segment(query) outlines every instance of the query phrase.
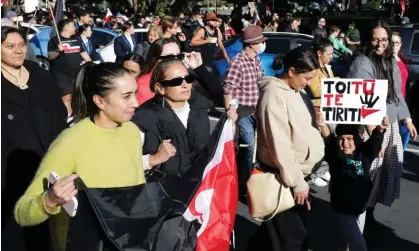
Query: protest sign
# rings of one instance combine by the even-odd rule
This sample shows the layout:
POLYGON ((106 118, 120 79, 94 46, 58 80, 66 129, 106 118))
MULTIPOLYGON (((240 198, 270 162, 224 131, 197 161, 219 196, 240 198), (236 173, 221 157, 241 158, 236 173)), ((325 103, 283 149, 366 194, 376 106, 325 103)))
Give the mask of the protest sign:
POLYGON ((351 79, 322 79, 322 84, 321 111, 323 112, 325 123, 334 124, 352 124, 373 125, 377 125, 381 124, 383 118, 386 114, 386 104, 388 85, 388 80, 373 80, 351 79))

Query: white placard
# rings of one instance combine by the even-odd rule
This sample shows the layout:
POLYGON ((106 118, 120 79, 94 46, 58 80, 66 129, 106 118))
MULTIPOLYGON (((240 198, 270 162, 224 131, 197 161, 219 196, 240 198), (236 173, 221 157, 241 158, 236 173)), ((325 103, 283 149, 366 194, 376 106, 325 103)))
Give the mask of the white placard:
POLYGON ((388 80, 374 80, 352 79, 335 79, 322 79, 321 110, 323 112, 325 123, 332 124, 351 124, 374 125, 380 125, 387 112, 386 109, 386 103, 388 87, 388 80))

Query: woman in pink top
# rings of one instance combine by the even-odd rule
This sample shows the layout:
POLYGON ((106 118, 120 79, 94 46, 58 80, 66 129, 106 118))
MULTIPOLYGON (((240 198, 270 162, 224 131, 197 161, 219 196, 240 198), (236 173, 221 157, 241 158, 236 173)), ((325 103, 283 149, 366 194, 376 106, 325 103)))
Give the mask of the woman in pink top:
POLYGON ((147 54, 144 65, 142 74, 140 76, 137 80, 138 89, 137 96, 137 100, 140 105, 154 97, 155 93, 150 89, 150 82, 152 71, 155 66, 163 57, 167 55, 167 48, 171 46, 178 49, 180 55, 180 49, 176 42, 169 38, 161 38, 155 41, 150 47, 147 54))
MULTIPOLYGON (((399 56, 399 53, 401 48, 402 42, 402 38, 400 33, 398 32, 393 32, 392 34, 393 50, 393 55, 397 61, 400 70, 402 82, 401 83, 401 91, 403 95, 403 96, 406 100, 406 85, 408 77, 408 71, 406 66, 399 56)), ((410 134, 405 125, 403 124, 404 125, 400 125, 400 132, 402 140, 403 146, 403 150, 405 150, 409 142, 410 134)))

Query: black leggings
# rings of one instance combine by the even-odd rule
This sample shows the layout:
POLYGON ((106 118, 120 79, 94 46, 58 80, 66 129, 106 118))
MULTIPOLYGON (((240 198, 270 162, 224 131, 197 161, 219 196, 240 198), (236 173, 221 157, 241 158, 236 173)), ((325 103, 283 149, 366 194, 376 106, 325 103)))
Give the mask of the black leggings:
POLYGON ((246 251, 254 251, 258 250, 271 251, 304 251, 308 250, 306 241, 307 233, 305 221, 305 215, 307 211, 303 206, 297 205, 292 208, 278 214, 271 220, 263 223, 250 241, 246 251))

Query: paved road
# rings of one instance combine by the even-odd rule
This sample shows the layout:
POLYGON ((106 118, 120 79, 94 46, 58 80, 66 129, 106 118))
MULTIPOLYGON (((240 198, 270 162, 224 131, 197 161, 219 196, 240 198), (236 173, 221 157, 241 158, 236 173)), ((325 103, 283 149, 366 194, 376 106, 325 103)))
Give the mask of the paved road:
MULTIPOLYGON (((405 153, 404 174, 401 183, 401 198, 390 208, 381 205, 377 205, 375 212, 376 219, 379 223, 379 229, 367 237, 370 245, 369 251, 419 251, 419 245, 419 142, 412 142, 405 153)), ((312 251, 335 251, 339 241, 339 229, 333 217, 332 211, 329 201, 329 196, 327 187, 323 188, 313 188, 314 199, 312 203, 313 208, 308 219, 309 246, 312 251)), ((248 208, 244 204, 240 203, 236 220, 236 250, 241 251, 245 249, 247 243, 258 227, 258 222, 252 220, 248 212, 248 208)))

